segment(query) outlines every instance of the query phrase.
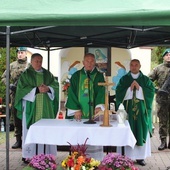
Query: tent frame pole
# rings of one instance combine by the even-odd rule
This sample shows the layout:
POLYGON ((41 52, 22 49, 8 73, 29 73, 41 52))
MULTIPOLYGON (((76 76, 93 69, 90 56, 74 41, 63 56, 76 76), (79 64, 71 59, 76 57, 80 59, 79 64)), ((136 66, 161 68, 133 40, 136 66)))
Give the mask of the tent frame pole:
POLYGON ((9 74, 10 66, 10 26, 7 26, 6 29, 6 170, 9 170, 9 76, 10 72, 9 74))

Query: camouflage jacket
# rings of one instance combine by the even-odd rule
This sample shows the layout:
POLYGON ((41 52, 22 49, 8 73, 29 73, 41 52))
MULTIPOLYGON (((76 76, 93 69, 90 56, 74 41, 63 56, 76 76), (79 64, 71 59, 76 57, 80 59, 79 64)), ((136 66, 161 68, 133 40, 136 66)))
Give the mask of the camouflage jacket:
MULTIPOLYGON (((19 60, 12 62, 10 65, 10 83, 11 83, 16 85, 19 78, 19 77, 23 71, 27 68, 29 64, 28 64, 27 60, 23 61, 25 60, 19 60)), ((1 81, 5 84, 6 84, 6 69, 5 72, 2 74, 1 79, 2 77, 1 81)))
POLYGON ((170 77, 170 63, 165 62, 161 64, 154 68, 148 76, 153 82, 156 81, 157 81, 158 89, 160 89, 164 83, 165 81, 168 77, 169 75, 170 77))
POLYGON ((148 75, 150 79, 154 82, 154 81, 158 81, 157 82, 158 89, 156 97, 156 102, 161 105, 166 105, 170 102, 170 98, 169 87, 168 87, 170 83, 169 81, 170 79, 168 78, 170 75, 170 63, 165 62, 159 65, 151 71, 152 72, 148 75), (165 82, 166 80, 166 84, 165 82), (167 88, 164 88, 165 87, 167 88))

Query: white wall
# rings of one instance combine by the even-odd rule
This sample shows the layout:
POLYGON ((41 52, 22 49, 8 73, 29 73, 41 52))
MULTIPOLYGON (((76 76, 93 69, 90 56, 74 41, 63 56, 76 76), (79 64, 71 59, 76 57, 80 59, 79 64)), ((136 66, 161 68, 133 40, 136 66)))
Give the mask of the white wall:
MULTIPOLYGON (((115 63, 115 62, 119 61, 125 66, 127 73, 129 70, 129 63, 131 59, 139 59, 141 63, 141 71, 146 75, 150 72, 151 60, 151 49, 149 48, 143 48, 125 49, 111 47, 111 76, 109 76, 109 82, 112 82, 112 78, 117 74, 118 67, 115 63)), ((68 75, 68 69, 71 64, 75 61, 80 61, 80 63, 77 68, 77 69, 81 69, 83 65, 82 66, 83 57, 85 52, 83 47, 72 47, 74 48, 70 48, 59 50, 55 50, 50 52, 50 70, 53 74, 54 76, 58 77, 59 82, 60 82, 68 75)), ((47 69, 48 65, 48 52, 46 51, 29 48, 27 49, 32 53, 40 53, 43 57, 43 67, 47 69)), ((62 90, 62 84, 60 83, 60 99, 64 101, 64 96, 62 90)), ((111 90, 111 86, 110 85, 109 90, 111 94, 115 94, 113 90, 111 90)))
POLYGON ((134 49, 130 49, 131 54, 131 58, 134 59, 138 59, 140 61, 141 65, 141 72, 142 70, 143 74, 148 75, 151 70, 151 48, 132 48, 134 49))
MULTIPOLYGON (((111 57, 112 59, 111 65, 112 69, 112 75, 116 74, 115 73, 115 65, 114 63, 117 59, 122 60, 123 63, 126 67, 127 71, 129 70, 128 61, 131 59, 139 59, 141 63, 141 71, 146 75, 150 72, 151 68, 151 49, 149 48, 134 48, 129 50, 116 48, 112 47, 111 57), (129 56, 128 59, 124 56, 129 56)), ((61 80, 62 74, 61 70, 65 69, 63 68, 61 68, 61 58, 66 58, 64 57, 70 56, 70 60, 75 61, 75 59, 82 61, 84 53, 84 48, 78 48, 74 47, 76 48, 69 48, 67 49, 50 51, 50 70, 53 74, 53 75, 58 77, 59 80, 61 80), (71 57, 74 55, 76 57, 71 57)), ((47 66, 48 60, 48 52, 46 51, 30 48, 27 49, 32 53, 40 53, 43 57, 43 67, 47 69, 48 65, 47 66)))
MULTIPOLYGON (((68 69, 70 65, 76 61, 78 61, 81 63, 77 65, 77 68, 78 70, 82 68, 83 64, 82 63, 85 52, 85 51, 84 47, 72 47, 74 48, 70 48, 62 50, 61 50, 59 55, 61 58, 61 81, 65 80, 67 78, 68 74, 68 69)), ((117 74, 118 66, 114 63, 118 61, 123 65, 124 65, 127 71, 129 70, 129 63, 131 59, 130 53, 128 49, 114 48, 113 46, 111 49, 111 76, 108 77, 110 83, 111 81, 112 83, 113 76, 115 76, 117 74)), ((114 90, 110 89, 113 87, 111 86, 110 85, 108 89, 112 95, 113 93, 114 95, 114 90)), ((61 99, 64 100, 64 96, 62 92, 61 95, 61 99)), ((62 85, 61 86, 62 88, 62 85)))
MULTIPOLYGON (((55 51, 50 51, 50 62, 49 66, 50 68, 49 70, 56 78, 57 76, 60 81, 60 73, 61 67, 59 54, 60 50, 53 50, 55 51)), ((32 53, 40 53, 43 57, 43 62, 42 66, 47 69, 48 69, 48 52, 43 50, 34 49, 32 48, 28 48, 28 52, 29 51, 32 53)))

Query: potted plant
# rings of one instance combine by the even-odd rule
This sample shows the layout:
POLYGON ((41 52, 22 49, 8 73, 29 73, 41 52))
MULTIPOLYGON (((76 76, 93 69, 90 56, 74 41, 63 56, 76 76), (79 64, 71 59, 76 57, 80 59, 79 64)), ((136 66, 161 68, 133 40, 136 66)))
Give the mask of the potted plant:
POLYGON ((133 161, 127 157, 116 153, 108 153, 104 158, 98 168, 98 170, 139 170, 136 166, 135 168, 133 161))
POLYGON ((25 167, 22 169, 24 170, 56 170, 57 168, 56 159, 54 155, 48 154, 38 154, 40 155, 36 155, 31 158, 32 159, 28 159, 26 160, 30 163, 25 167))

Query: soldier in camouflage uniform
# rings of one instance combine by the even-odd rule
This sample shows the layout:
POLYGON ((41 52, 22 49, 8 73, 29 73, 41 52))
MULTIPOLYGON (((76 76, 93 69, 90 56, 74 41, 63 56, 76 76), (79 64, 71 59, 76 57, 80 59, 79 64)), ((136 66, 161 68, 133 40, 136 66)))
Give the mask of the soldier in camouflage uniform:
MULTIPOLYGON (((21 148, 22 144, 22 123, 21 119, 18 119, 17 116, 17 112, 15 108, 14 107, 14 101, 16 89, 17 82, 21 74, 28 66, 27 58, 26 56, 26 52, 27 48, 23 47, 19 47, 17 50, 17 60, 11 63, 10 66, 10 93, 11 111, 11 117, 13 118, 15 131, 16 143, 11 147, 14 149, 21 148)), ((1 80, 5 85, 6 83, 6 70, 2 75, 2 80, 1 80)))
POLYGON ((169 75, 170 77, 170 49, 166 49, 163 54, 163 63, 154 68, 149 75, 149 77, 152 81, 156 81, 158 86, 158 91, 156 96, 157 108, 157 114, 159 118, 159 132, 161 143, 161 144, 158 148, 158 150, 163 150, 167 148, 167 137, 169 134, 169 140, 168 147, 170 150, 170 93, 169 88, 170 82, 167 82, 170 80, 169 75))

